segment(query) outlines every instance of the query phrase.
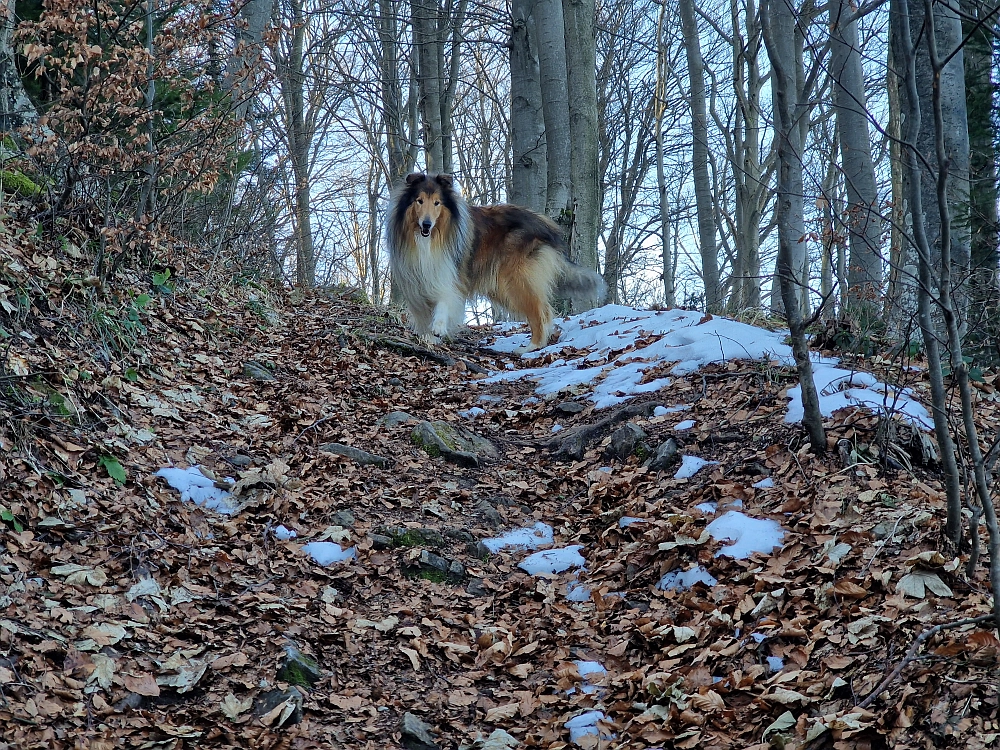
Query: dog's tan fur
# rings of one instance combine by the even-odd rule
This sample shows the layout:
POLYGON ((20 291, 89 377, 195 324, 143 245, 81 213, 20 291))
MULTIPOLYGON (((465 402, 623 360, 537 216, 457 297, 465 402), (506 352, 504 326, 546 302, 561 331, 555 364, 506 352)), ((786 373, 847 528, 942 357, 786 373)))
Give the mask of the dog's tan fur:
POLYGON ((509 205, 470 207, 455 189, 451 175, 410 174, 394 194, 390 205, 387 231, 391 269, 410 312, 414 328, 426 341, 445 336, 463 323, 466 300, 481 295, 528 321, 532 332, 529 351, 546 345, 552 330, 553 309, 549 300, 558 287, 569 296, 589 296, 595 304, 603 293, 603 281, 599 275, 575 265, 564 256, 559 229, 551 220, 520 207, 509 205))

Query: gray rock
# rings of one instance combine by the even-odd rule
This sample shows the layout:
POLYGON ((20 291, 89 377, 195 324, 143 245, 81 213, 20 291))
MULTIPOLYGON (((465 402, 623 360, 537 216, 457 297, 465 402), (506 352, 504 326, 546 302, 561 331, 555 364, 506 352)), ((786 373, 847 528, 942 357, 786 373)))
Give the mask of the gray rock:
POLYGON ((243 370, 244 375, 254 380, 267 382, 275 380, 274 375, 263 365, 253 360, 249 360, 244 363, 243 370))
POLYGON ((448 573, 452 576, 458 578, 465 578, 466 570, 463 564, 456 560, 451 560, 448 567, 448 573))
POLYGON ((344 528, 352 528, 356 521, 354 514, 349 510, 344 509, 336 511, 333 515, 331 519, 334 525, 338 525, 344 528))
POLYGON ((384 550, 393 546, 393 539, 389 536, 381 534, 373 533, 368 535, 372 542, 373 548, 377 550, 384 550))
POLYGON ((422 566, 432 568, 440 571, 444 573, 450 572, 450 562, 445 558, 430 552, 426 550, 422 550, 419 558, 422 566))
POLYGON ((251 457, 240 454, 236 454, 229 459, 228 459, 231 464, 238 467, 246 467, 252 464, 253 460, 251 457))
POLYGON ((403 381, 397 377, 393 377, 389 379, 388 384, 394 386, 403 386, 403 381))
POLYGON ((475 511, 485 522, 494 527, 500 527, 503 523, 503 519, 495 507, 485 500, 481 500, 475 507, 475 511))
POLYGON ((466 592, 471 595, 477 597, 484 597, 490 595, 490 591, 484 586, 483 579, 477 578, 471 579, 466 588, 466 592))
POLYGON ((409 750, 438 750, 439 746, 433 739, 430 726, 411 713, 405 712, 401 726, 402 740, 403 746, 409 750))
POLYGON ((499 459, 499 453, 494 445, 488 440, 464 428, 455 426, 443 421, 424 421, 417 425, 411 433, 411 440, 433 457, 441 456, 450 461, 465 466, 478 467, 483 461, 499 459))
POLYGON ((636 425, 631 423, 627 423, 618 429, 612 434, 609 452, 614 456, 620 459, 624 459, 638 451, 643 444, 642 442, 646 437, 646 433, 636 425))
POLYGON ((669 438, 657 447, 655 455, 648 465, 651 470, 662 470, 668 468, 679 460, 679 448, 675 438, 669 438))
POLYGON ((362 465, 373 465, 384 468, 391 463, 389 459, 369 453, 361 449, 338 443, 329 443, 319 447, 320 451, 348 458, 362 465))
POLYGON ((385 528, 380 530, 390 537, 395 545, 406 547, 413 547, 426 546, 435 548, 444 546, 445 539, 441 532, 436 529, 427 527, 417 528, 411 528, 399 526, 385 528))
POLYGON ((475 541, 475 537, 469 532, 463 529, 453 528, 446 528, 444 532, 444 536, 462 543, 469 543, 475 541))
POLYGON ((277 674, 277 679, 295 686, 299 686, 309 689, 322 677, 322 673, 316 661, 303 653, 296 645, 289 643, 285 648, 285 660, 277 674))
POLYGON ((385 415, 378 420, 377 425, 384 427, 394 427, 407 423, 418 422, 419 420, 411 415, 402 411, 394 411, 385 415))
POLYGON ((269 713, 282 704, 288 704, 289 710, 283 721, 281 718, 282 712, 272 726, 280 726, 298 724, 302 718, 303 692, 297 687, 293 685, 284 690, 276 688, 257 696, 254 704, 253 713, 257 716, 263 716, 269 713))
POLYGON ((555 410, 561 413, 571 415, 580 413, 586 409, 586 405, 582 403, 573 401, 564 401, 555 406, 555 410))

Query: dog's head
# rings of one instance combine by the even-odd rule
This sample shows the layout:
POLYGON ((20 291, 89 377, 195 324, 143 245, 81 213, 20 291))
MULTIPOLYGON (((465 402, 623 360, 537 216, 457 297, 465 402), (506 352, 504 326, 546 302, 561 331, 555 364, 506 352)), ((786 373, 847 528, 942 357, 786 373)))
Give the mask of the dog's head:
POLYGON ((407 187, 411 197, 409 210, 413 212, 412 217, 420 234, 424 237, 429 237, 434 228, 441 222, 442 216, 448 209, 450 194, 453 188, 453 176, 446 174, 430 176, 420 173, 415 173, 407 176, 406 181, 407 187))

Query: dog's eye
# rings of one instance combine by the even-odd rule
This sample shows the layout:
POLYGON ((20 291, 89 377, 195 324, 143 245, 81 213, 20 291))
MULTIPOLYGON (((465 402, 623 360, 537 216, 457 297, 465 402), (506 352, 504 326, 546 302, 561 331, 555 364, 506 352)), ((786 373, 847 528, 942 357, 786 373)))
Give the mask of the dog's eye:
POLYGON ((441 205, 440 202, 441 201, 436 201, 435 200, 434 205, 437 206, 441 205))
POLYGON ((421 205, 424 203, 423 199, 417 199, 417 203, 421 205))

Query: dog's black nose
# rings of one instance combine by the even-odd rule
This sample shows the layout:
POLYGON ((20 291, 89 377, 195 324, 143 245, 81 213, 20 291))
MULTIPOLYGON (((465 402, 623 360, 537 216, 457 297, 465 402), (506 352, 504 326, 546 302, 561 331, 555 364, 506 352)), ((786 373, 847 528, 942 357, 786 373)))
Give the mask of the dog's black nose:
POLYGON ((430 231, 432 227, 432 223, 429 221, 424 221, 422 224, 422 229, 423 227, 424 231, 428 232, 430 231))

